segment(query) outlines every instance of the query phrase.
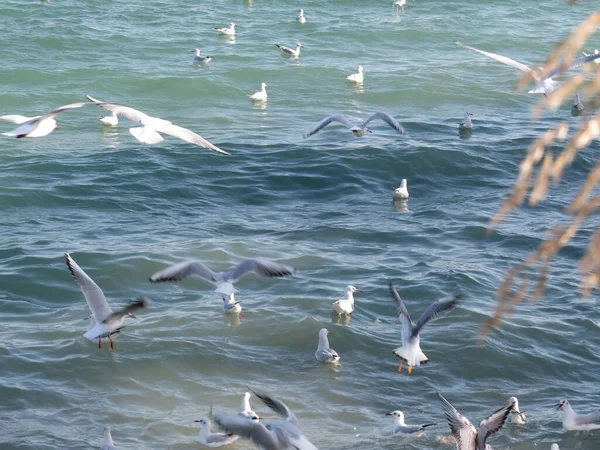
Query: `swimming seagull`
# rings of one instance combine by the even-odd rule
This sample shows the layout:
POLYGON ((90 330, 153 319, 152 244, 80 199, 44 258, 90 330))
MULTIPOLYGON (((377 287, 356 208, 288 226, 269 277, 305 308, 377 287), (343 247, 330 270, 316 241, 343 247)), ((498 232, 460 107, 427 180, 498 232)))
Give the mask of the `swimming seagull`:
POLYGON ((228 36, 232 37, 235 36, 235 30, 236 24, 234 23, 230 23, 229 27, 223 28, 216 28, 215 26, 215 30, 221 35, 228 36))
POLYGON ((549 450, 560 450, 558 444, 554 443, 551 445, 551 449, 549 450))
POLYGON ((238 415, 254 421, 258 421, 260 419, 258 415, 252 410, 249 401, 252 395, 250 392, 245 392, 243 395, 240 409, 238 415))
POLYGON ((364 79, 364 74, 363 76, 364 69, 360 64, 357 68, 357 73, 353 74, 350 75, 345 77, 347 80, 358 84, 362 84, 364 79))
POLYGON ((373 119, 381 119, 401 134, 404 134, 404 128, 392 117, 386 113, 382 112, 377 112, 363 122, 358 124, 352 123, 340 114, 331 116, 324 119, 315 125, 313 127, 309 132, 304 135, 305 139, 313 135, 333 122, 338 122, 350 129, 355 136, 360 137, 368 133, 372 133, 372 131, 366 127, 373 119))
POLYGON ((241 302, 235 300, 233 291, 228 295, 227 300, 224 296, 223 299, 223 309, 224 313, 228 314, 232 314, 241 312, 242 309, 241 302))
POLYGON ((395 189, 394 194, 394 198, 398 199, 405 200, 409 198, 409 194, 407 188, 407 181, 406 179, 402 179, 401 186, 395 189))
POLYGON ((284 421, 274 422, 270 422, 265 426, 260 422, 252 421, 236 416, 217 414, 214 418, 215 422, 221 427, 234 434, 250 440, 259 447, 268 450, 285 450, 290 448, 294 448, 298 450, 318 450, 306 437, 302 431, 298 420, 294 413, 282 402, 264 393, 253 391, 255 395, 280 416, 283 417, 284 421))
POLYGON ((574 95, 574 99, 572 107, 572 113, 575 114, 579 113, 584 110, 584 106, 582 102, 581 101, 580 93, 578 92, 574 95))
POLYGON ((459 129, 464 130, 470 130, 474 127, 473 126, 471 118, 473 115, 473 113, 467 112, 465 114, 465 118, 459 125, 459 129))
MULTIPOLYGON (((540 78, 532 68, 507 57, 484 51, 463 44, 457 41, 456 43, 461 46, 481 54, 518 69, 525 73, 532 72, 532 75, 537 84, 535 88, 529 91, 529 93, 542 93, 545 95, 552 92, 558 87, 560 83, 552 80, 552 77, 560 73, 563 69, 559 66, 550 71, 544 78, 540 78)), ((600 58, 600 54, 595 54, 575 59, 569 64, 569 68, 575 67, 600 58)))
POLYGON ((600 419, 600 410, 586 415, 578 415, 572 408, 566 399, 561 401, 556 405, 557 409, 563 409, 564 413, 563 422, 563 426, 565 430, 570 431, 578 430, 585 431, 600 429, 600 424, 595 424, 594 422, 600 419))
POLYGON ((156 144, 164 140, 160 133, 166 134, 221 154, 228 155, 227 153, 190 130, 173 124, 169 121, 163 119, 150 116, 142 112, 129 107, 108 103, 101 102, 88 95, 86 97, 97 105, 113 113, 113 116, 123 116, 132 121, 137 122, 143 125, 142 127, 129 128, 130 133, 139 141, 146 144, 156 144))
POLYGON ((194 62, 199 63, 207 63, 211 61, 212 60, 212 56, 201 56, 200 53, 200 49, 196 48, 196 49, 191 51, 196 54, 195 55, 193 59, 194 62))
POLYGON ((318 361, 322 362, 333 363, 337 363, 341 359, 337 352, 329 347, 329 343, 327 335, 331 332, 325 328, 324 328, 319 331, 319 336, 318 347, 315 353, 315 357, 318 361))
POLYGON ((233 284, 248 273, 253 272, 264 277, 282 277, 294 275, 295 269, 261 258, 251 258, 243 261, 226 272, 214 272, 199 261, 189 261, 176 264, 157 272, 150 277, 150 281, 154 283, 170 281, 173 282, 180 281, 191 276, 199 276, 217 285, 215 291, 227 296, 236 291, 233 284))
POLYGON ((300 50, 303 46, 299 43, 297 43, 297 45, 296 49, 289 48, 289 47, 277 44, 275 44, 284 54, 298 58, 300 54, 300 50))
POLYGON ((261 82, 261 90, 258 91, 253 94, 247 96, 253 101, 256 102, 263 102, 267 100, 267 94, 266 90, 267 84, 263 82, 262 84, 261 82))
POLYGON ((404 412, 397 410, 395 411, 386 413, 386 416, 394 416, 394 429, 393 431, 394 435, 409 435, 417 433, 424 431, 428 427, 436 425, 434 424, 412 425, 406 425, 404 419, 404 412))
POLYGON ((130 303, 130 304, 121 310, 113 311, 110 307, 102 291, 96 284, 80 267, 71 257, 67 252, 65 256, 66 263, 74 279, 77 283, 82 291, 92 313, 90 316, 90 322, 88 330, 83 336, 92 341, 98 341, 98 347, 101 348, 101 343, 103 338, 109 339, 111 349, 114 349, 112 335, 118 334, 123 327, 124 319, 128 317, 135 318, 132 313, 145 307, 147 303, 145 299, 139 299, 130 303))
POLYGON ((452 433, 456 441, 457 450, 493 450, 486 442, 489 437, 499 431, 504 424, 513 406, 512 403, 496 411, 480 422, 477 430, 466 417, 459 413, 454 406, 439 393, 438 394, 447 420, 452 433))
POLYGON ((110 426, 106 426, 104 429, 104 437, 102 445, 99 450, 117 450, 117 449, 114 445, 113 438, 112 440, 111 430, 110 426))
POLYGON ((508 398, 507 402, 512 403, 513 407, 511 411, 511 416, 509 422, 515 424, 526 424, 526 417, 524 412, 520 411, 519 406, 518 400, 515 396, 508 398))
POLYGON ((408 372, 410 375, 413 366, 418 366, 429 361, 420 348, 420 332, 427 323, 436 318, 443 313, 452 310, 460 299, 460 295, 455 295, 449 298, 439 300, 431 304, 422 315, 415 326, 412 321, 408 312, 401 298, 391 282, 389 282, 389 290, 397 308, 398 318, 402 326, 402 346, 392 351, 400 360, 398 371, 402 371, 402 363, 405 362, 409 365, 408 372))
POLYGON ((13 130, 1 134, 8 136, 13 136, 17 138, 34 138, 46 136, 59 128, 54 118, 57 114, 69 110, 94 105, 94 102, 82 102, 65 105, 57 108, 50 112, 40 116, 30 117, 19 115, 6 115, 0 116, 0 120, 3 120, 20 125, 13 130))
POLYGON ((362 293, 363 291, 351 285, 348 285, 345 290, 345 298, 333 302, 333 308, 339 315, 346 314, 350 314, 354 312, 354 300, 353 293, 358 292, 362 293))
POLYGON ((218 448, 232 443, 238 440, 240 436, 236 436, 231 434, 219 433, 211 433, 211 423, 210 419, 206 418, 202 418, 199 420, 195 420, 196 423, 200 423, 200 430, 197 437, 197 441, 204 446, 212 448, 218 448))
POLYGON ((306 21, 304 14, 304 13, 303 9, 300 9, 298 17, 297 16, 297 21, 302 24, 304 24, 306 21))

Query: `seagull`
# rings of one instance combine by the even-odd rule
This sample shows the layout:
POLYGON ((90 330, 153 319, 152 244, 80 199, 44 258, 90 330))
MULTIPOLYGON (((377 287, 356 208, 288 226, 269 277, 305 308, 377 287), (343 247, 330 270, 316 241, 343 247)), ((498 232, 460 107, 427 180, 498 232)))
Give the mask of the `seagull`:
POLYGON ((298 17, 297 16, 297 21, 302 24, 304 24, 306 21, 304 14, 304 13, 303 9, 300 9, 298 17))
POLYGON ((558 444, 554 443, 551 445, 551 449, 549 450, 560 450, 558 444))
POLYGON ((254 421, 258 421, 260 419, 258 415, 252 410, 249 401, 252 395, 250 392, 245 392, 242 398, 241 406, 238 415, 254 421))
POLYGON ((112 440, 111 430, 110 426, 106 426, 104 429, 104 438, 101 448, 100 446, 100 450, 117 450, 117 449, 114 445, 113 438, 112 440))
POLYGON ((415 326, 412 321, 408 312, 401 298, 391 282, 389 282, 389 289, 397 308, 398 318, 402 326, 402 346, 392 351, 400 360, 398 371, 402 371, 402 363, 405 362, 409 365, 408 372, 410 375, 413 366, 418 366, 429 361, 420 348, 420 331, 427 323, 436 318, 444 312, 452 310, 456 305, 460 297, 459 294, 449 298, 439 300, 431 304, 422 315, 415 326))
POLYGON ((404 134, 404 128, 392 117, 386 113, 382 112, 376 112, 364 122, 360 123, 354 124, 349 121, 341 114, 331 116, 324 119, 313 127, 309 132, 304 135, 306 139, 324 128, 332 122, 338 122, 350 129, 355 136, 360 137, 368 133, 372 133, 372 131, 366 127, 368 123, 375 119, 381 119, 401 134, 404 134))
POLYGON ((465 118, 459 125, 459 129, 464 130, 470 130, 474 127, 472 123, 471 118, 473 115, 473 113, 467 112, 465 114, 465 118))
MULTIPOLYGON (((458 45, 476 52, 518 69, 525 73, 532 72, 532 75, 537 84, 535 88, 529 91, 529 93, 542 93, 546 95, 552 92, 558 87, 560 83, 552 80, 552 77, 560 73, 563 69, 559 66, 550 71, 544 78, 540 78, 532 68, 507 57, 484 51, 463 44, 457 41, 458 45)), ((600 54, 594 54, 575 59, 569 64, 569 68, 575 67, 600 58, 600 54)))
POLYGON ((194 62, 199 63, 207 63, 211 61, 212 60, 212 56, 201 56, 200 53, 200 49, 196 48, 196 49, 191 51, 196 54, 195 55, 193 59, 194 62))
MULTIPOLYGON (((600 56, 600 51, 597 49, 595 49, 593 55, 597 55, 600 56)), ((591 56, 590 54, 583 52, 582 51, 583 56, 587 57, 591 56)), ((596 64, 600 64, 600 59, 594 59, 594 61, 596 64)))
POLYGON ((572 408, 567 400, 561 400, 557 405, 557 410, 562 408, 564 412, 563 423, 564 430, 571 431, 577 430, 586 431, 600 429, 600 424, 595 424, 594 422, 600 419, 600 410, 586 415, 578 415, 572 408))
POLYGON ((574 95, 574 99, 572 107, 572 113, 575 114, 579 113, 584 110, 584 106, 582 102, 581 103, 580 93, 578 92, 574 95))
POLYGON ((456 441, 457 450, 493 450, 486 442, 489 437, 499 431, 504 424, 513 406, 512 403, 496 411, 480 422, 477 430, 466 417, 459 413, 453 405, 440 394, 438 393, 440 399, 451 431, 456 441))
POLYGON ((145 299, 139 299, 130 303, 130 304, 121 310, 113 311, 110 307, 102 291, 96 284, 80 267, 71 257, 67 252, 65 256, 66 263, 74 279, 82 291, 85 297, 92 314, 90 316, 90 324, 88 330, 83 336, 92 341, 98 341, 98 347, 101 348, 101 342, 102 338, 107 338, 110 343, 111 349, 114 349, 113 341, 111 336, 119 333, 126 317, 135 318, 132 313, 145 307, 147 303, 145 299))
POLYGON ((228 271, 216 273, 199 261, 189 261, 176 264, 157 272, 150 277, 150 281, 154 283, 170 281, 174 282, 182 280, 191 276, 199 276, 217 285, 215 291, 228 296, 237 290, 232 285, 249 272, 253 272, 264 277, 282 277, 294 275, 295 269, 261 258, 251 258, 243 261, 228 271))
POLYGON ((330 332, 330 331, 323 327, 319 332, 319 338, 318 347, 315 353, 315 357, 318 361, 322 362, 333 363, 337 363, 341 359, 337 352, 329 347, 329 342, 327 336, 330 332))
POLYGON ((511 411, 511 416, 509 422, 515 424, 526 424, 526 417, 524 412, 520 411, 519 406, 518 400, 515 396, 508 398, 507 402, 512 403, 513 407, 511 411))
POLYGON ((232 314, 241 312, 242 308, 240 301, 236 301, 234 297, 234 292, 231 292, 226 299, 225 297, 222 298, 223 302, 223 309, 224 313, 228 314, 232 314))
POLYGON ((263 82, 262 84, 261 82, 261 90, 258 91, 253 94, 247 96, 253 101, 256 102, 265 102, 267 99, 267 94, 266 90, 267 84, 263 82))
POLYGON ((394 192, 394 198, 402 200, 405 200, 409 198, 409 194, 407 188, 407 181, 406 179, 402 179, 401 186, 395 189, 394 192))
POLYGON ((215 26, 215 30, 221 35, 228 36, 232 37, 235 36, 235 30, 236 24, 234 23, 230 23, 229 27, 223 28, 216 28, 215 26))
POLYGON ((275 44, 284 54, 298 58, 300 54, 300 50, 303 46, 299 43, 297 43, 297 46, 295 50, 288 47, 277 44, 275 44))
POLYGON ((345 298, 333 302, 333 308, 339 315, 346 314, 350 314, 354 312, 354 300, 353 293, 358 292, 362 293, 363 291, 358 289, 352 285, 348 285, 345 290, 345 298))
POLYGON ((294 413, 282 402, 266 394, 253 391, 253 393, 265 403, 270 408, 283 418, 284 421, 268 423, 265 427, 261 422, 252 421, 236 416, 217 414, 214 419, 219 426, 234 434, 250 440, 256 444, 257 446, 266 450, 285 450, 289 448, 294 448, 298 450, 318 450, 306 437, 301 430, 299 422, 294 413))
POLYGON ((364 74, 363 76, 364 69, 360 64, 357 68, 358 72, 345 77, 346 79, 347 80, 358 84, 362 84, 364 79, 364 74))
POLYGON ((215 448, 221 447, 232 443, 238 440, 239 436, 231 435, 233 434, 217 433, 211 433, 210 429, 211 427, 211 423, 210 419, 206 418, 202 418, 199 420, 195 420, 196 423, 200 423, 200 430, 197 437, 197 441, 204 446, 208 447, 215 448))
POLYGON ((396 8, 396 12, 397 14, 400 8, 401 8, 403 14, 404 12, 404 5, 406 5, 406 0, 396 0, 393 4, 396 8))
POLYGON ((115 112, 113 111, 112 111, 110 116, 101 116, 99 119, 103 125, 108 126, 114 127, 118 126, 118 118, 115 112))
POLYGON ((386 413, 386 416, 394 416, 394 435, 409 435, 422 432, 429 426, 433 426, 436 424, 410 425, 406 425, 404 419, 404 412, 398 410, 386 413))
POLYGON ((34 138, 46 136, 59 128, 54 118, 57 114, 69 110, 94 105, 94 102, 82 102, 65 105, 57 108, 50 112, 40 116, 30 117, 19 115, 6 115, 0 116, 0 120, 3 120, 20 125, 13 130, 1 134, 8 136, 13 136, 17 138, 34 138))
POLYGON ((88 95, 87 98, 97 105, 113 113, 113 116, 119 115, 123 116, 132 121, 140 123, 144 127, 135 127, 128 130, 137 140, 146 144, 156 144, 164 140, 160 133, 166 134, 221 154, 227 155, 229 154, 206 140, 197 134, 185 128, 177 126, 166 120, 149 116, 142 112, 129 107, 106 103, 101 102, 88 95))

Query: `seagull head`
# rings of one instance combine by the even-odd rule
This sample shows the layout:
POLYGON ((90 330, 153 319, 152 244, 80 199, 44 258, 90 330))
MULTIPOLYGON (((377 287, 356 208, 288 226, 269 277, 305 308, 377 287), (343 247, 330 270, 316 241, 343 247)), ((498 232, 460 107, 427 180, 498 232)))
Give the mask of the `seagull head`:
POLYGON ((365 70, 364 69, 360 64, 357 68, 358 72, 361 73, 365 70))
POLYGON ((569 404, 568 400, 564 399, 563 398, 556 406, 557 411, 558 409, 565 408, 569 406, 569 404))
POLYGON ((325 328, 322 328, 319 332, 319 337, 325 337, 331 332, 325 328))
POLYGON ((352 285, 348 285, 346 289, 346 291, 350 293, 359 292, 363 292, 362 290, 358 289, 354 286, 352 285))
POLYGON ((395 411, 386 413, 386 416, 393 416, 395 421, 397 420, 400 421, 404 421, 404 415, 402 411, 397 410, 395 411))
POLYGON ((237 27, 236 26, 236 24, 234 23, 230 23, 230 27, 233 28, 237 27))
POLYGON ((200 420, 196 420, 193 422, 200 423, 200 427, 203 428, 210 424, 210 420, 206 418, 201 418, 200 420))
POLYGON ((201 49, 197 48, 191 51, 191 52, 196 54, 196 56, 200 56, 200 50, 201 49))
POLYGON ((300 9, 299 14, 301 17, 303 14, 303 9, 300 9))
POLYGON ((297 47, 300 48, 304 47, 303 46, 302 44, 298 43, 297 42, 297 47))
POLYGON ((263 82, 261 84, 261 89, 264 90, 267 86, 267 84, 263 82))

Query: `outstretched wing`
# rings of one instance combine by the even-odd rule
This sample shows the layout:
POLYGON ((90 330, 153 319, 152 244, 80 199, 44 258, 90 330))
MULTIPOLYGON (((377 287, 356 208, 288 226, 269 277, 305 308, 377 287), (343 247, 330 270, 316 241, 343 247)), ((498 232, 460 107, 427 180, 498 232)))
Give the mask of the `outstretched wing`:
POLYGON ((253 393, 260 399, 271 409, 286 420, 286 422, 289 422, 298 427, 300 426, 297 418, 293 412, 282 402, 272 397, 265 393, 252 390, 253 393))
POLYGON ((401 322, 402 328, 402 341, 403 345, 407 344, 410 338, 413 333, 413 324, 408 311, 405 306, 402 300, 397 291, 393 285, 391 281, 389 283, 389 290, 396 305, 397 312, 399 321, 401 322))
POLYGON ((142 309, 146 307, 148 302, 145 298, 140 298, 136 300, 129 303, 130 304, 124 308, 118 311, 116 311, 111 314, 105 319, 101 322, 105 323, 114 320, 119 320, 125 316, 134 312, 142 309))
POLYGON ((594 53, 596 54, 586 55, 582 57, 574 59, 571 62, 567 67, 563 67, 559 66, 551 70, 545 77, 550 78, 560 73, 575 67, 577 67, 596 60, 600 57, 600 53, 594 53))
POLYGON ((457 409, 439 393, 438 393, 448 423, 451 431, 456 441, 457 446, 457 450, 475 450, 476 446, 476 440, 477 432, 475 428, 472 424, 466 417, 459 413, 457 409))
POLYGON ((405 132, 404 128, 391 116, 389 114, 382 112, 377 112, 374 114, 365 121, 359 126, 362 128, 366 127, 368 123, 375 119, 380 119, 384 121, 401 134, 404 134, 405 132))
POLYGON ((488 437, 494 434, 500 430, 504 424, 514 405, 512 401, 510 404, 494 412, 488 417, 480 422, 477 432, 477 449, 485 450, 485 447, 488 437))
POLYGON ((157 131, 161 132, 199 146, 213 151, 225 155, 229 155, 229 153, 222 150, 208 141, 203 138, 199 135, 185 128, 172 124, 157 127, 157 131))
POLYGON ((53 117, 60 113, 68 110, 75 109, 87 106, 94 105, 98 104, 94 102, 80 102, 78 103, 74 103, 62 106, 56 109, 37 118, 36 119, 37 121, 41 121, 45 119, 53 117))
POLYGON ((317 124, 303 136, 307 138, 315 134, 322 129, 328 125, 332 122, 338 122, 350 129, 356 125, 348 121, 343 115, 339 114, 338 115, 334 115, 326 118, 317 124))
POLYGON ((253 272, 264 277, 281 277, 294 275, 295 269, 278 263, 261 258, 251 258, 243 261, 228 272, 224 274, 223 278, 226 282, 230 280, 234 281, 239 279, 249 272, 253 272))
POLYGON ((80 287, 85 297, 89 307, 95 318, 98 323, 102 322, 113 313, 112 309, 110 308, 102 291, 97 285, 71 257, 68 253, 65 253, 65 257, 66 263, 74 279, 80 287))
POLYGON ((150 281, 155 283, 159 282, 174 281, 180 281, 191 276, 199 276, 209 281, 213 282, 217 282, 217 274, 202 263, 198 261, 188 261, 180 263, 168 267, 162 270, 157 272, 150 277, 150 281))
POLYGON ((499 55, 492 53, 480 50, 476 48, 462 44, 463 43, 456 41, 458 45, 476 52, 496 60, 500 62, 518 69, 524 72, 528 72, 531 71, 531 68, 510 58, 499 55))
POLYGON ((22 124, 29 121, 34 120, 39 118, 40 116, 33 117, 29 117, 20 115, 2 115, 4 116, 0 116, 0 120, 5 120, 3 121, 11 122, 17 124, 22 124))
POLYGON ((461 297, 461 294, 455 294, 453 297, 439 300, 431 304, 422 315, 416 325, 412 331, 412 335, 414 336, 418 335, 421 329, 430 321, 436 318, 441 314, 448 311, 452 310, 456 305, 461 297))
POLYGON ((584 415, 580 415, 576 416, 575 421, 576 424, 579 425, 590 424, 600 419, 600 411, 596 411, 596 412, 584 415))
POLYGON ((280 448, 277 440, 274 434, 270 431, 261 423, 236 416, 220 414, 216 414, 213 419, 217 425, 228 432, 252 441, 261 448, 269 450, 276 450, 280 448))
POLYGON ((154 120, 162 120, 153 118, 142 112, 129 107, 108 103, 102 102, 88 95, 85 96, 94 103, 91 104, 95 104, 107 110, 115 113, 115 114, 123 116, 132 121, 146 125, 154 120))

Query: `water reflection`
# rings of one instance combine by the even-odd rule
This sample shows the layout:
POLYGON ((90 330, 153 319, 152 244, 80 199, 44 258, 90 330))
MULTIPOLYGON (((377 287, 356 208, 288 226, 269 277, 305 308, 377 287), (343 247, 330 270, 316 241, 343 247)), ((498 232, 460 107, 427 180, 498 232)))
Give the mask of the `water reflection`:
POLYGON ((394 208, 396 212, 413 212, 408 209, 408 200, 406 199, 394 199, 393 204, 394 204, 394 208))

